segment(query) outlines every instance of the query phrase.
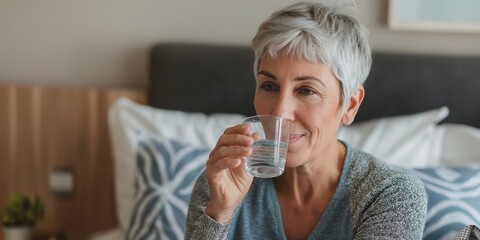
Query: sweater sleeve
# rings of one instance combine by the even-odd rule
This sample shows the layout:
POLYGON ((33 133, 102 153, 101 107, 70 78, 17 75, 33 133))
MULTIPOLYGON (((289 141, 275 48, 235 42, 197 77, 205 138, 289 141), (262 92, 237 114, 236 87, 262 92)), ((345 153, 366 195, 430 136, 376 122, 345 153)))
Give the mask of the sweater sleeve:
POLYGON ((355 235, 355 239, 422 239, 426 216, 427 206, 427 201, 426 192, 422 182, 418 177, 411 175, 399 170, 394 169, 368 155, 357 154, 357 159, 352 161, 353 165, 351 169, 350 188, 351 196, 350 203, 352 211, 352 221, 355 235), (361 159, 366 157, 371 159, 361 159))
POLYGON ((208 203, 209 199, 209 192, 208 183, 204 172, 198 179, 193 189, 192 194, 190 200, 189 207, 187 215, 186 224, 185 239, 192 240, 197 239, 201 240, 206 239, 226 239, 228 231, 229 224, 223 224, 216 221, 210 217, 205 213, 205 209, 208 203))

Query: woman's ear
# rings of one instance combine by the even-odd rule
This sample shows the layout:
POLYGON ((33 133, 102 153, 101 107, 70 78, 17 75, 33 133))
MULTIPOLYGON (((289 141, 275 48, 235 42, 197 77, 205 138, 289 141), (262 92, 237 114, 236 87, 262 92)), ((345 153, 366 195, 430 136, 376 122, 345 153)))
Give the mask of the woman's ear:
POLYGON ((359 86, 355 91, 350 98, 350 100, 347 109, 342 118, 342 123, 345 125, 349 125, 353 122, 364 97, 365 91, 363 86, 359 86))

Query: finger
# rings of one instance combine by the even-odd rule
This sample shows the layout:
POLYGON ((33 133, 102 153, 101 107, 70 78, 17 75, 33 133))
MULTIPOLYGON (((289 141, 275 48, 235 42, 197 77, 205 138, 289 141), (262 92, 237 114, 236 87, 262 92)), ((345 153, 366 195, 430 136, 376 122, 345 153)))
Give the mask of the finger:
POLYGON ((212 174, 213 173, 217 173, 227 169, 230 169, 238 167, 242 162, 242 159, 240 158, 224 158, 213 162, 213 164, 209 164, 209 166, 212 174))
POLYGON ((250 129, 249 125, 245 124, 238 124, 238 125, 231 127, 227 128, 224 132, 224 134, 238 134, 249 135, 250 129))
POLYGON ((251 146, 253 143, 253 139, 252 137, 248 135, 234 134, 224 134, 220 136, 216 146, 218 148, 222 146, 245 146, 243 147, 251 146))
POLYGON ((233 158, 241 159, 244 157, 250 156, 252 151, 251 147, 235 146, 221 146, 210 154, 208 162, 213 165, 216 161, 218 161, 222 159, 235 159, 233 158))
POLYGON ((250 155, 252 150, 251 147, 235 146, 226 146, 219 148, 215 155, 216 158, 241 158, 246 157, 250 155))
POLYGON ((255 131, 252 135, 252 137, 254 140, 255 141, 262 139, 261 138, 261 137, 260 133, 256 132, 255 131))

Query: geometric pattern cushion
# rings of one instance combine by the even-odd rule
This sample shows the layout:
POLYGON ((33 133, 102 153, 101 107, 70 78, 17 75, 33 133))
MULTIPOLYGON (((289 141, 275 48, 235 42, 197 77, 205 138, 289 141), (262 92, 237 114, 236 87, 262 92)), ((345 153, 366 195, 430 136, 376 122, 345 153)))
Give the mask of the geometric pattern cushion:
POLYGON ((414 169, 410 169, 411 172, 421 178, 425 186, 428 198, 428 206, 426 223, 423 238, 430 240, 453 239, 458 232, 468 225, 473 225, 480 226, 480 166, 474 166, 470 167, 441 167, 414 169))
POLYGON ((196 148, 187 145, 174 140, 160 140, 150 136, 140 141, 136 159, 135 190, 132 213, 130 219, 129 226, 125 236, 126 240, 147 239, 183 239, 184 235, 186 216, 190 197, 193 186, 197 178, 205 169, 205 164, 208 159, 209 150, 196 148))

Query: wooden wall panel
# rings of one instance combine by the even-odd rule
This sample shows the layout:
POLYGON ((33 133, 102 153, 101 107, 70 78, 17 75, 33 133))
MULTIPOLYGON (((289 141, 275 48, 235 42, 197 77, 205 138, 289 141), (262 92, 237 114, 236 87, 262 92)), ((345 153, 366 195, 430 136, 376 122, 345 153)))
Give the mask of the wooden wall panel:
POLYGON ((3 203, 7 196, 5 195, 7 194, 6 189, 10 189, 13 188, 12 174, 6 174, 13 171, 11 164, 13 158, 11 148, 12 148, 12 144, 15 140, 12 132, 15 128, 11 126, 12 120, 11 118, 15 115, 11 106, 11 105, 15 104, 11 100, 14 99, 12 95, 15 91, 12 91, 12 87, 7 85, 7 86, 0 87, 0 154, 0 185, 0 203, 3 203))
POLYGON ((46 215, 36 224, 35 233, 38 239, 63 234, 68 239, 86 239, 92 232, 109 229, 116 226, 113 178, 113 162, 109 137, 107 117, 108 109, 117 98, 124 96, 140 103, 146 103, 146 95, 144 90, 122 89, 105 89, 16 85, 0 85, 0 203, 4 203, 8 196, 13 192, 17 192, 40 196, 46 205, 46 215), (60 195, 51 192, 48 185, 48 172, 56 168, 71 169, 74 174, 74 190, 72 194, 60 195))

